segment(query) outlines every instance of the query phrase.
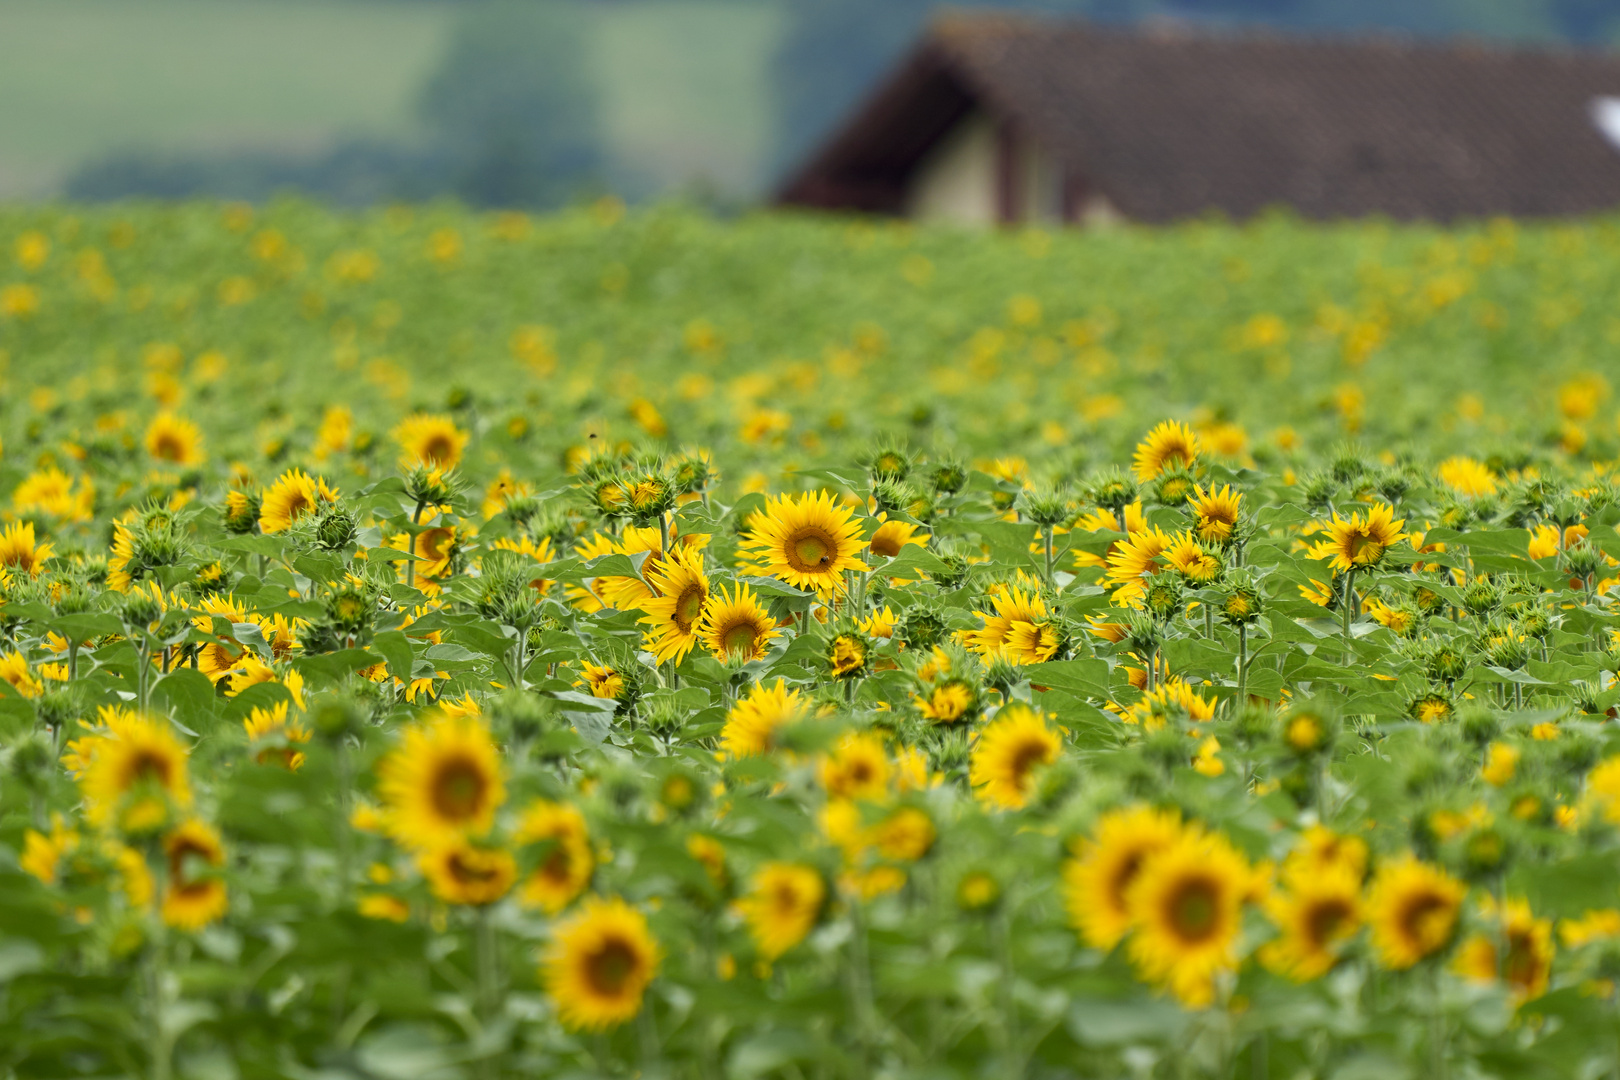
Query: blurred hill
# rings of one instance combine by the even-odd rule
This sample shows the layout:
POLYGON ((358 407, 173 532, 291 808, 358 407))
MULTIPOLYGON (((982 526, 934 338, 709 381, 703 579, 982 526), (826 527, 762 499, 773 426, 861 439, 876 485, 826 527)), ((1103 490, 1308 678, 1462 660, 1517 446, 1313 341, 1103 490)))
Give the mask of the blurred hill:
MULTIPOLYGON (((636 199, 682 190, 725 205, 757 197, 870 87, 939 6, 932 0, 0 0, 0 198, 208 195, 260 199, 289 186, 343 204, 454 195, 480 205, 551 205, 590 191, 612 190, 636 199)), ((1382 30, 1428 36, 1466 34, 1517 41, 1608 43, 1620 29, 1620 0, 980 0, 970 6, 1038 10, 1114 22, 1170 19, 1230 26, 1259 25, 1312 33, 1382 30)))

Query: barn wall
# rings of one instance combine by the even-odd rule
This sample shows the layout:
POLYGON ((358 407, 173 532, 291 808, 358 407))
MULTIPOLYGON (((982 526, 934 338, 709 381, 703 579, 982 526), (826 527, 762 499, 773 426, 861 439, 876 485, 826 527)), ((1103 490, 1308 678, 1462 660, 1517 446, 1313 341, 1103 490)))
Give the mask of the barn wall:
POLYGON ((990 226, 997 222, 997 143, 995 126, 983 112, 973 112, 966 117, 927 154, 916 170, 906 201, 906 216, 922 221, 944 222, 974 226, 990 226))

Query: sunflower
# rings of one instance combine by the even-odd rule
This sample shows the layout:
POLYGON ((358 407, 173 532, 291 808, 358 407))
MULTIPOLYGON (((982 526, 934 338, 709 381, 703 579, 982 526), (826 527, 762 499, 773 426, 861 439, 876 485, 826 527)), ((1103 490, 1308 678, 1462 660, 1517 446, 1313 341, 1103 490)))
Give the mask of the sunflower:
POLYGON ((829 647, 826 657, 829 673, 834 678, 852 678, 862 675, 866 670, 868 658, 866 642, 858 635, 848 634, 840 634, 834 638, 829 647))
POLYGON ((500 900, 512 887, 517 877, 516 863, 508 850, 473 844, 459 837, 432 847, 419 855, 418 864, 437 898, 445 903, 473 906, 486 906, 500 900))
POLYGON ((617 700, 624 692, 624 679, 620 672, 610 666, 584 662, 582 666, 583 679, 574 685, 588 685, 592 698, 617 700))
POLYGON ((1106 583, 1115 586, 1114 601, 1121 606, 1135 605, 1146 592, 1145 578, 1163 569, 1166 553, 1174 544, 1173 538, 1158 527, 1154 527, 1130 534, 1107 556, 1108 568, 1105 575, 1106 583))
POLYGON ((979 733, 970 760, 970 782, 979 798, 1005 810, 1024 807, 1031 793, 1036 769, 1055 761, 1061 746, 1060 735, 1048 726, 1042 713, 1016 701, 999 712, 993 722, 979 733))
POLYGON ((196 931, 223 916, 228 907, 226 888, 218 873, 225 860, 225 853, 217 831, 206 823, 193 819, 182 824, 165 838, 163 844, 168 871, 161 907, 162 918, 166 924, 188 931, 196 931))
POLYGON ((47 466, 28 475, 14 490, 12 496, 12 510, 19 515, 44 515, 68 521, 80 522, 89 520, 93 509, 94 487, 88 478, 73 479, 54 466, 47 466))
POLYGON ((450 418, 445 416, 418 413, 404 419, 393 429, 392 436, 402 449, 401 464, 406 467, 421 466, 444 470, 453 468, 459 463, 469 439, 468 434, 460 430, 450 418))
POLYGON ((1186 1007, 1203 1008, 1213 1002, 1215 977, 1234 970, 1237 964, 1236 945, 1242 922, 1243 905, 1254 889, 1254 874, 1246 860, 1223 836, 1200 829, 1187 829, 1166 846, 1145 859, 1127 891, 1127 905, 1135 931, 1129 942, 1129 955, 1144 979, 1166 986, 1186 1007))
POLYGON ((826 491, 795 496, 785 495, 769 499, 765 509, 751 516, 741 547, 745 558, 756 565, 760 573, 776 577, 797 588, 828 593, 842 588, 844 570, 864 571, 869 569, 857 556, 867 542, 861 539, 861 526, 846 507, 840 505, 826 491))
POLYGON ((24 698, 38 698, 43 692, 43 682, 31 672, 27 660, 19 651, 0 654, 0 679, 9 684, 24 698))
POLYGON ((925 718, 937 724, 953 724, 966 720, 971 720, 978 710, 977 691, 973 684, 960 680, 951 680, 935 686, 930 690, 927 697, 913 696, 913 702, 925 718))
POLYGON ((1442 483, 1458 495, 1466 497, 1488 496, 1496 493, 1498 489, 1498 480, 1495 473, 1486 465, 1469 457, 1459 455, 1452 457, 1441 463, 1437 470, 1437 474, 1442 483))
POLYGON ((1325 526, 1329 538, 1311 547, 1310 558, 1329 560, 1334 572, 1343 572, 1375 566, 1382 560, 1388 549, 1407 536, 1401 530, 1405 523, 1404 519, 1393 519, 1393 509, 1389 504, 1377 503, 1370 507, 1364 517, 1358 510, 1346 521, 1335 511, 1332 521, 1325 526))
POLYGON ((1510 989, 1517 1005, 1546 993, 1554 954, 1551 920, 1535 918, 1527 901, 1521 898, 1509 898, 1505 905, 1505 918, 1494 900, 1486 900, 1484 913, 1488 919, 1499 924, 1492 932, 1476 933, 1462 943, 1453 962, 1453 968, 1459 975, 1476 982, 1492 983, 1500 978, 1510 989), (1499 962, 1499 944, 1506 943, 1506 961, 1499 962))
POLYGON ((1135 450, 1132 468, 1138 481, 1145 483, 1158 477, 1167 467, 1178 464, 1189 469, 1195 464, 1199 451, 1199 440, 1190 427, 1175 421, 1164 421, 1151 430, 1135 450))
POLYGON ((830 799, 880 799, 887 794, 891 765, 881 739, 870 733, 848 733, 841 738, 831 754, 822 758, 819 770, 821 781, 830 799))
MULTIPOLYGON (((538 565, 543 565, 552 561, 555 555, 551 538, 546 536, 535 539, 527 535, 523 535, 515 540, 505 537, 498 538, 489 546, 494 550, 509 551, 528 558, 538 565)), ((537 576, 529 581, 530 587, 543 595, 548 593, 553 583, 551 580, 537 576)))
POLYGON ((523 881, 519 897, 525 905, 539 908, 552 915, 562 910, 586 889, 594 872, 595 859, 583 815, 575 807, 538 798, 527 808, 513 840, 520 845, 546 845, 539 862, 523 881))
POLYGON ((1439 867, 1419 861, 1409 853, 1381 868, 1371 887, 1366 907, 1374 949, 1384 967, 1394 970, 1408 969, 1425 957, 1445 947, 1453 936, 1467 887, 1439 867))
POLYGON ((1129 889, 1145 860, 1177 840, 1183 828, 1178 810, 1141 805, 1109 811, 1099 819, 1091 838, 1081 841, 1075 858, 1066 862, 1063 871, 1063 891, 1070 922, 1092 948, 1112 949, 1131 928, 1131 915, 1127 902, 1129 889))
POLYGON ((298 469, 291 469, 284 473, 262 495, 259 522, 262 533, 271 534, 287 531, 300 517, 317 509, 321 502, 334 502, 339 494, 336 490, 328 487, 324 479, 310 476, 298 469))
POLYGON ((778 679, 774 688, 767 688, 762 684, 756 684, 746 699, 740 700, 730 710, 720 735, 721 748, 729 755, 736 758, 765 754, 774 749, 781 733, 786 727, 803 719, 808 715, 808 700, 797 690, 788 690, 784 680, 778 679))
POLYGON ((597 1031, 612 1028, 634 1017, 640 1011, 645 990, 659 968, 660 951, 643 915, 619 898, 590 897, 577 914, 557 926, 543 962, 541 977, 563 1025, 572 1030, 597 1031))
POLYGON ((148 454, 156 460, 184 468, 200 465, 205 459, 201 432, 194 423, 166 411, 156 415, 145 432, 144 443, 148 454))
POLYGON ((1311 825, 1303 832, 1297 845, 1287 858, 1282 869, 1285 877, 1302 879, 1343 870, 1351 874, 1359 885, 1365 876, 1368 860, 1367 843, 1360 837, 1337 833, 1320 825, 1311 825))
POLYGON ((644 573, 656 594, 640 601, 640 608, 647 614, 638 622, 652 626, 644 636, 644 648, 654 656, 657 663, 680 663, 698 642, 699 623, 710 594, 708 580, 703 569, 702 550, 682 546, 676 548, 654 569, 644 568, 644 573))
POLYGON ((309 729, 299 721, 288 721, 289 702, 284 700, 269 708, 254 706, 243 725, 250 742, 257 745, 255 760, 261 764, 275 764, 295 772, 305 761, 304 753, 293 748, 298 744, 307 743, 311 737, 309 729))
POLYGON ((25 832, 24 850, 18 862, 20 868, 48 886, 55 886, 62 873, 64 860, 78 851, 81 838, 77 830, 67 828, 60 815, 54 815, 51 832, 47 835, 30 828, 25 832))
POLYGON ((875 555, 887 558, 893 558, 899 555, 906 545, 927 546, 927 535, 919 533, 918 528, 911 523, 897 520, 887 520, 885 515, 878 515, 882 521, 868 541, 869 550, 875 555))
POLYGON ((432 849, 469 835, 478 836, 487 832, 505 795, 499 754, 481 717, 441 716, 405 729, 403 744, 380 763, 378 792, 387 806, 387 821, 397 840, 409 847, 432 849))
POLYGON ((748 586, 739 583, 730 591, 723 585, 709 596, 703 607, 696 635, 715 657, 725 662, 742 663, 762 659, 778 634, 776 622, 748 586))
POLYGON ((116 726, 109 726, 107 734, 96 736, 81 748, 80 759, 85 763, 80 783, 86 806, 86 818, 94 825, 115 827, 133 834, 154 831, 168 823, 174 810, 188 808, 192 800, 187 767, 188 753, 166 721, 138 715, 118 716, 116 726))
POLYGON ((1047 607, 1037 592, 1007 585, 991 587, 987 595, 995 612, 994 616, 979 610, 974 612, 983 622, 982 628, 965 634, 964 644, 987 660, 1001 655, 1018 664, 1042 663, 1051 658, 1061 645, 1061 635, 1053 625, 1047 607))
POLYGON ((1189 684, 1179 678, 1165 682, 1154 690, 1147 693, 1125 713, 1123 718, 1127 723, 1139 724, 1148 732, 1162 729, 1170 717, 1183 717, 1194 722, 1209 721, 1214 717, 1214 703, 1206 699, 1189 684))
POLYGON ((1223 485, 1218 491, 1213 488, 1206 492, 1202 485, 1197 485, 1189 504, 1194 514, 1194 530, 1199 540, 1208 543, 1224 543, 1231 539, 1241 512, 1242 493, 1233 493, 1229 485, 1223 485))
POLYGON ((36 544, 34 523, 28 522, 13 522, 0 532, 0 567, 28 573, 32 577, 38 577, 44 567, 44 563, 52 557, 53 545, 46 543, 36 544))
POLYGON ((1267 913, 1279 931, 1279 937, 1261 948, 1260 961, 1271 970, 1297 982, 1308 982, 1325 974, 1337 963, 1343 943, 1358 930, 1362 916, 1359 873, 1344 864, 1333 864, 1310 873, 1287 873, 1287 890, 1273 893, 1266 902, 1267 913))
POLYGON ((752 879, 749 892, 738 904, 761 955, 768 961, 773 961, 802 941, 814 927, 820 915, 826 896, 826 886, 821 874, 815 868, 801 864, 784 862, 770 862, 763 866, 752 879))

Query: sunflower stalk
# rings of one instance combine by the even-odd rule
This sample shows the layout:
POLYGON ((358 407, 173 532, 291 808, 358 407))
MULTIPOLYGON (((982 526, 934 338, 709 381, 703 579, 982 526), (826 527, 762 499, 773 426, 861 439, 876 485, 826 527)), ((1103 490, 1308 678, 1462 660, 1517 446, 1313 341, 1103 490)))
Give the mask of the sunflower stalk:
POLYGON ((1344 577, 1344 589, 1341 607, 1341 627, 1345 661, 1348 665, 1351 658, 1351 624, 1356 595, 1353 586, 1355 572, 1353 568, 1346 571, 1344 577))
POLYGON ((1003 1061, 1002 1075, 1008 1077, 1023 1076, 1022 1056, 1018 1048, 1017 1007, 1015 987, 1016 974, 1011 955, 1009 917, 1006 908, 1001 908, 990 921, 990 931, 996 964, 1001 969, 998 983, 998 1022, 996 1026, 997 1040, 1003 1061))
POLYGON ((876 1049, 875 1031, 877 1015, 873 996, 868 934, 864 912, 859 896, 851 897, 850 907, 852 930, 847 958, 847 973, 854 1014, 855 1036, 859 1050, 862 1074, 870 1070, 876 1049))
POLYGON ((1045 558, 1044 575, 1046 583, 1050 586, 1055 587, 1054 570, 1055 550, 1055 529, 1049 525, 1043 528, 1044 540, 1044 554, 1045 558))
MULTIPOLYGON (((490 918, 488 905, 478 905, 475 914, 475 954, 478 996, 478 1014, 480 1022, 487 1028, 494 1020, 500 1004, 500 993, 498 965, 499 957, 495 928, 490 918)), ((494 1060, 486 1058, 482 1064, 485 1075, 494 1075, 494 1060)))
POLYGON ((162 914, 162 900, 167 890, 167 866, 161 845, 154 841, 147 846, 146 859, 154 885, 152 902, 148 917, 148 942, 142 959, 145 1005, 145 1031, 150 1080, 169 1080, 172 1075, 172 1059, 173 1041, 167 1029, 168 1007, 167 936, 162 914))
POLYGON ((1237 702, 1240 707, 1247 699, 1246 688, 1248 672, 1247 633, 1247 624, 1239 624, 1238 629, 1237 684, 1237 702))

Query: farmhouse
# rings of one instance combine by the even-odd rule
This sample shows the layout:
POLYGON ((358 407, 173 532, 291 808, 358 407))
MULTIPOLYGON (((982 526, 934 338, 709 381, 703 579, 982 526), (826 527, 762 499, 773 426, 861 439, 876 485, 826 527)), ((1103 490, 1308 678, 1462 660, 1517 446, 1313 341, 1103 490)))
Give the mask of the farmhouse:
POLYGON ((1620 56, 1592 51, 1505 48, 1466 42, 1424 44, 1392 39, 1312 39, 1157 28, 1135 30, 995 15, 956 15, 940 20, 882 84, 781 188, 782 204, 977 224, 1159 222, 1216 212, 1240 218, 1277 205, 1318 220, 1382 214, 1401 219, 1573 215, 1620 206, 1620 56))

